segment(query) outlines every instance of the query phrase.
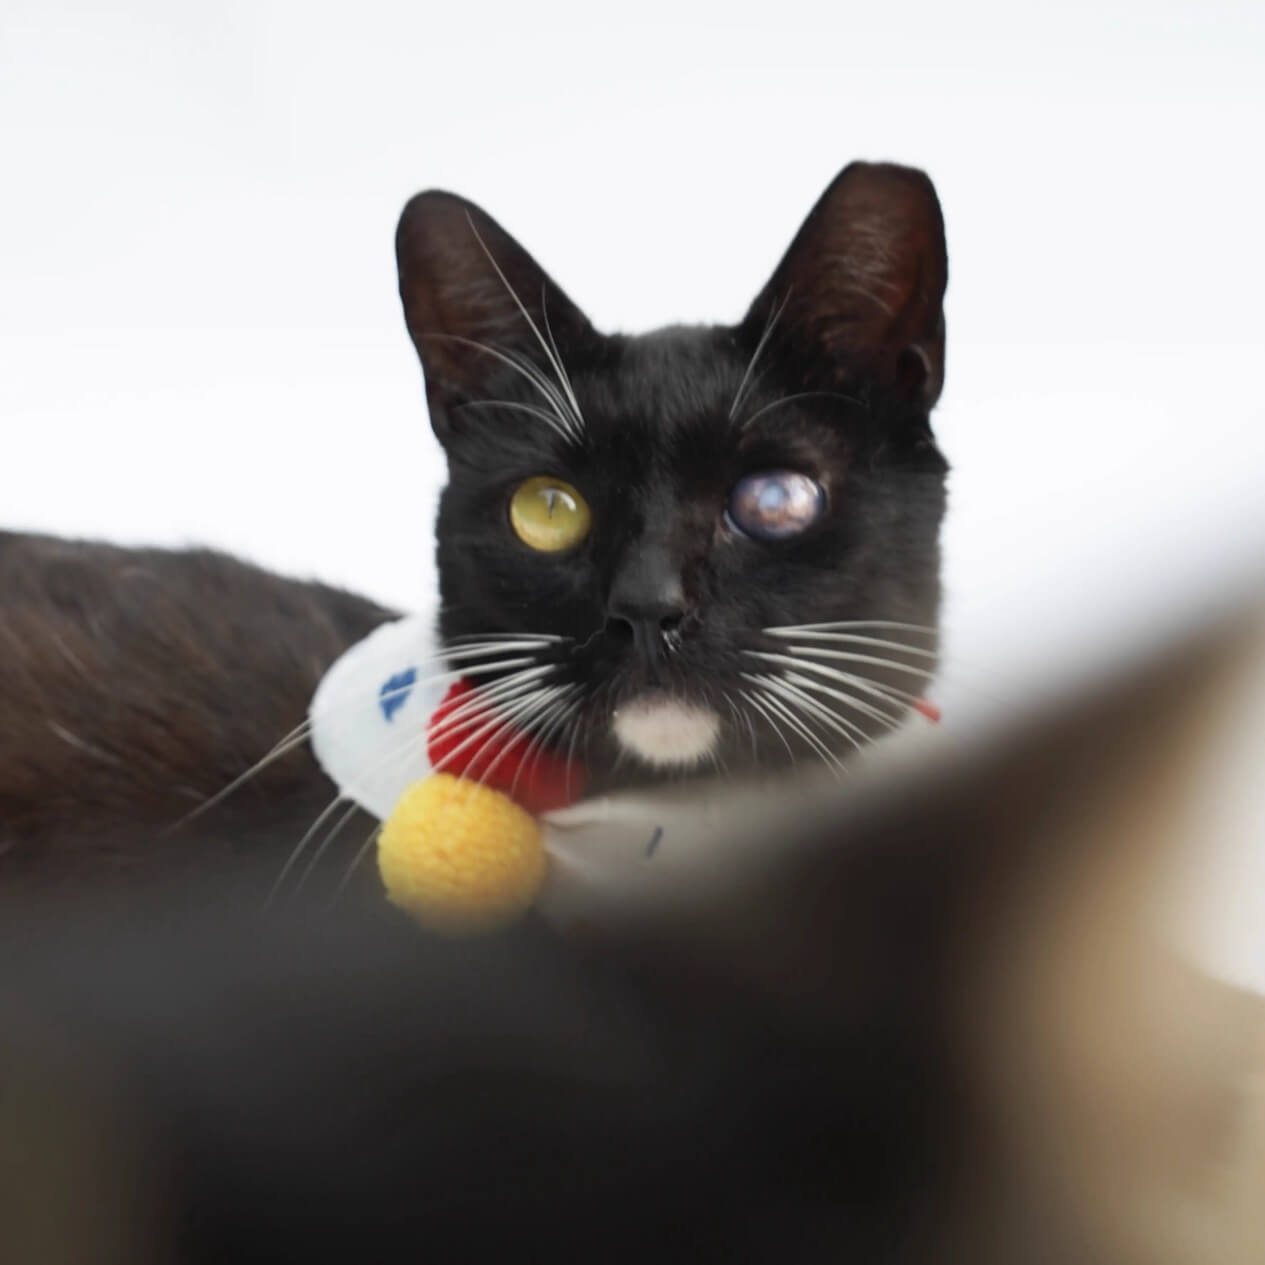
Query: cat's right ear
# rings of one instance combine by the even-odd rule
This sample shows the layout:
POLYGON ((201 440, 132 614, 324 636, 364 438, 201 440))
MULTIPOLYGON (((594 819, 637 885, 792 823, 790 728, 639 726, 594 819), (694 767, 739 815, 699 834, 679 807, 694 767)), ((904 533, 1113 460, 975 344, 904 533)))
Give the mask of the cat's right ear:
POLYGON ((940 393, 944 370, 944 321, 942 303, 947 281, 947 257, 942 216, 933 184, 923 172, 894 164, 857 162, 844 169, 823 193, 739 329, 754 346, 765 338, 772 352, 792 361, 796 379, 829 387, 873 385, 896 394, 917 407, 929 410, 940 393))
POLYGON ((550 378, 550 353, 567 365, 598 337, 587 319, 523 248, 500 225, 476 205, 453 194, 432 190, 417 195, 406 204, 397 227, 396 246, 400 291, 408 329, 422 363, 433 430, 442 443, 450 439, 454 406, 489 397, 489 382, 517 376, 509 363, 525 359, 550 378))

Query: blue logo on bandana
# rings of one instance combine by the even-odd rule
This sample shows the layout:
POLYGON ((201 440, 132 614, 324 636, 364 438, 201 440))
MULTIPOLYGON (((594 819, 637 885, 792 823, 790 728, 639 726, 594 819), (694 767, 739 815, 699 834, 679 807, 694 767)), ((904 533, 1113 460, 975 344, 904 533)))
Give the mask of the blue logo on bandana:
POLYGON ((393 720, 394 713, 405 704, 416 682, 417 676, 416 668, 410 667, 405 670, 391 676, 379 689, 379 704, 385 719, 389 722, 393 720))

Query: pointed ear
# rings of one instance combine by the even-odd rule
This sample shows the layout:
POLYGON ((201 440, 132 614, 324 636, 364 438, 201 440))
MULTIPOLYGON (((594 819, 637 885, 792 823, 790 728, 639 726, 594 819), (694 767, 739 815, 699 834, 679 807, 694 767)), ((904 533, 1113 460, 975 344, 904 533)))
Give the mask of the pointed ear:
POLYGON ((433 427, 442 442, 449 436, 451 407, 463 401, 488 397, 490 382, 519 377, 506 361, 525 358, 552 380, 551 354, 568 364, 598 337, 586 318, 522 247, 478 206, 450 193, 429 190, 412 197, 401 214, 396 236, 399 283, 407 326, 422 363, 433 427))
POLYGON ((767 331, 772 348, 792 357, 802 376, 831 384, 871 382, 929 410, 940 394, 944 369, 944 323, 942 303, 947 281, 947 260, 942 215, 933 185, 923 172, 891 164, 854 163, 843 170, 819 199, 741 327, 747 338, 756 341, 767 331))

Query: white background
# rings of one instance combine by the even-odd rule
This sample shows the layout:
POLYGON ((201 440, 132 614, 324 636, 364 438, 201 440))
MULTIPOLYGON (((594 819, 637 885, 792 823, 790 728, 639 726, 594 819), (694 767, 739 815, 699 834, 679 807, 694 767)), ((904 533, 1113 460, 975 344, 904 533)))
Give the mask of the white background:
POLYGON ((479 200, 528 246, 600 326, 636 330, 674 321, 732 320, 744 310, 822 187, 852 157, 891 158, 926 167, 941 190, 951 246, 948 382, 936 426, 954 467, 947 551, 948 702, 967 707, 980 679, 1008 680, 1023 664, 1039 680, 1164 616, 1197 605, 1223 578, 1265 558, 1262 254, 1265 4, 1103 0, 1054 5, 910 3, 549 4, 323 3, 3 0, 0 42, 0 524, 131 541, 214 543, 284 570, 333 579, 403 606, 419 605, 432 586, 431 514, 443 466, 426 424, 420 374, 400 318, 391 253, 395 215, 417 188, 444 185, 479 200))

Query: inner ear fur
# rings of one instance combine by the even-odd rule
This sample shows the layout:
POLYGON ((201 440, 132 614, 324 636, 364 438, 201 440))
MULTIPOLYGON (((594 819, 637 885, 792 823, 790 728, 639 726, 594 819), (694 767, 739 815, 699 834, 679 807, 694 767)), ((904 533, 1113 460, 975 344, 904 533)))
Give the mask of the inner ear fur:
POLYGON ((423 367, 433 422, 442 439, 450 404, 485 394, 482 384, 507 369, 505 358, 526 358, 549 376, 549 353, 554 351, 565 363, 597 336, 585 316, 522 246, 480 207, 454 194, 432 189, 414 196, 403 209, 397 229, 396 248, 400 290, 407 326, 423 367))
POLYGON ((947 283, 947 256, 942 214, 934 186, 922 171, 892 164, 857 162, 846 167, 823 193, 741 325, 748 339, 766 338, 794 360, 802 378, 831 385, 871 383, 929 409, 940 395, 944 375, 945 331, 943 299, 947 283))

